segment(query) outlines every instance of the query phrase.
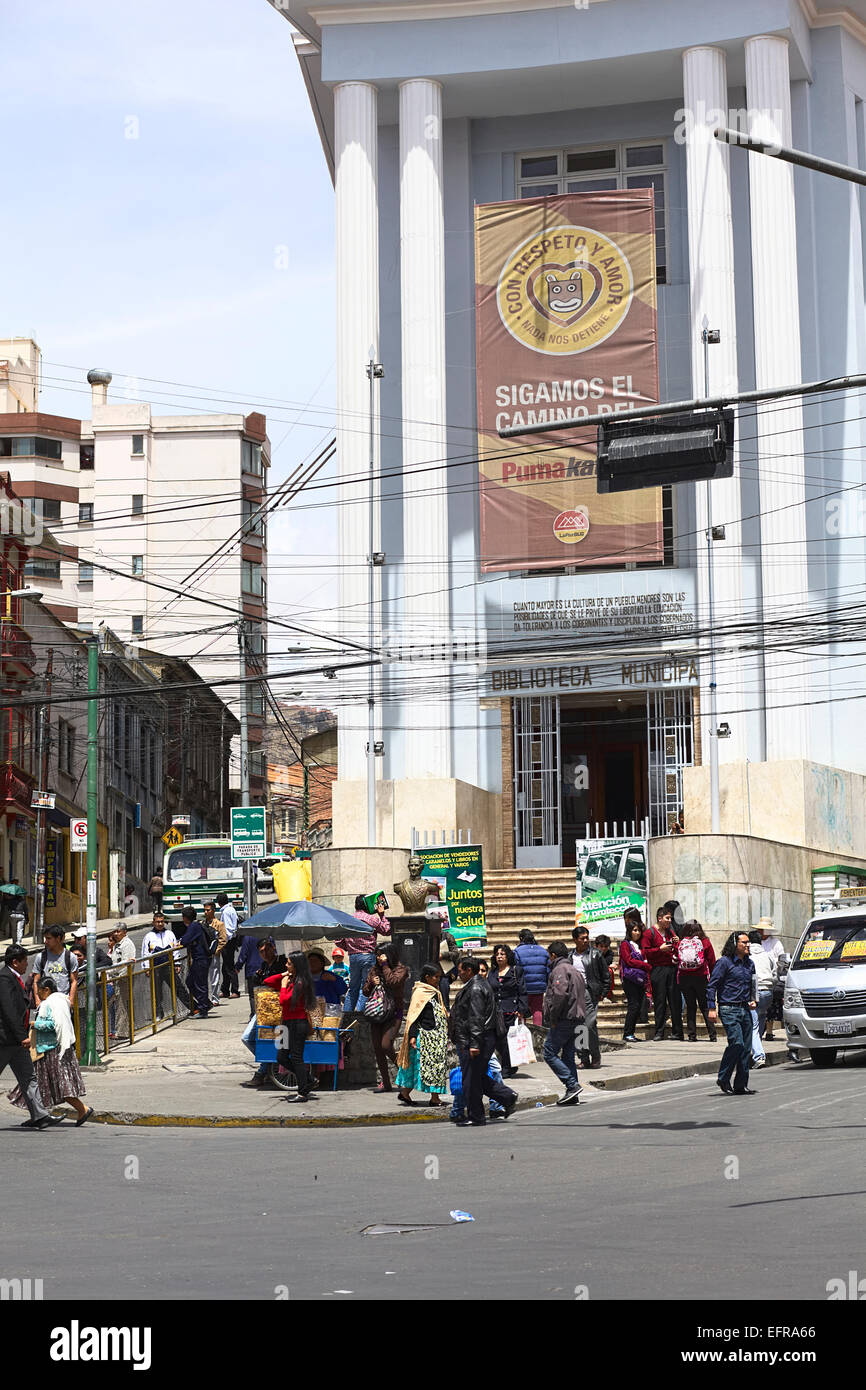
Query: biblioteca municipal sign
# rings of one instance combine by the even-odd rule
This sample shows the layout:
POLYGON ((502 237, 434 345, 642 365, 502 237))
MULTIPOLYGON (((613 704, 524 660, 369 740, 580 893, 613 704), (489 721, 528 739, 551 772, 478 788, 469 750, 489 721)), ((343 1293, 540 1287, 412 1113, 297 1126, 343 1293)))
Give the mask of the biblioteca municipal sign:
POLYGON ((699 683, 699 663, 692 655, 669 655, 649 660, 626 661, 614 663, 561 665, 545 667, 496 668, 487 672, 487 684, 489 692, 529 692, 542 690, 643 688, 660 686, 688 687, 699 683))

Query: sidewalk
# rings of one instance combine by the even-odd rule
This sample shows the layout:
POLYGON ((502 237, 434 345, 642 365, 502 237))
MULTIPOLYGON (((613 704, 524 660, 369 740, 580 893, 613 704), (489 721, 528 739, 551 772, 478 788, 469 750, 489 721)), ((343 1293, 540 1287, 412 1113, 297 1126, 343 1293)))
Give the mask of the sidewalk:
MULTIPOLYGON (((152 913, 148 912, 121 918, 115 918, 101 919, 97 921, 97 938, 105 938, 117 927, 119 922, 123 921, 129 930, 134 930, 150 924, 152 920, 152 913)), ((32 937, 32 924, 28 924, 24 938, 23 945, 30 953, 42 949, 42 940, 34 941, 32 937)), ((13 942, 11 938, 0 939, 0 954, 13 942)), ((69 924, 63 929, 68 939, 71 933, 69 924)))
MULTIPOLYGON (((447 1122, 450 1095, 440 1109, 402 1107, 394 1094, 375 1095, 371 1088, 318 1092, 318 1099, 305 1106, 286 1103, 286 1093, 275 1089, 247 1090, 240 1084, 252 1075, 255 1064, 239 1038, 249 1018, 246 997, 225 1002, 206 1019, 192 1019, 112 1053, 105 1067, 85 1073, 89 1102, 96 1109, 95 1121, 128 1125, 228 1127, 295 1127, 447 1122)), ((589 1100, 595 1091, 621 1090, 715 1072, 724 1044, 671 1042, 635 1044, 604 1052, 602 1068, 579 1073, 589 1100)), ((563 1091, 545 1063, 522 1067, 517 1078, 509 1083, 519 1094, 518 1109, 552 1104, 563 1091)), ((768 1044, 768 1066, 786 1061, 787 1051, 784 1042, 768 1044)), ((6 1100, 0 1095, 0 1125, 17 1113, 6 1100)))

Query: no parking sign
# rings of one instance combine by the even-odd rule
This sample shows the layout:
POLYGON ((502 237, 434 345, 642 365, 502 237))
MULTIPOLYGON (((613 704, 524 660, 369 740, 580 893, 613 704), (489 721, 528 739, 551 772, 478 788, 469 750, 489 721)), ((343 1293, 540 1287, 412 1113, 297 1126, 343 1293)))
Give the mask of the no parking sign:
POLYGON ((70 822, 70 848, 71 852, 86 852, 87 848, 87 819, 72 819, 70 822))

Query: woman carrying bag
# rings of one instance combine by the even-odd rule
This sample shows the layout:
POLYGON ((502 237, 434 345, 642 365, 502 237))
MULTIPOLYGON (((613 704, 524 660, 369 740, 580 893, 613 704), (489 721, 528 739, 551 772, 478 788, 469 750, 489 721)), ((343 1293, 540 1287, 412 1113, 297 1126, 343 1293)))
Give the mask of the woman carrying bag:
MULTIPOLYGON (((52 978, 43 976, 38 983, 37 992, 40 1002, 31 1030, 31 1048, 35 1048, 37 1055, 35 1070, 43 1103, 49 1110, 63 1102, 72 1106, 77 1116, 76 1127, 80 1126, 94 1114, 93 1108, 84 1105, 79 1097, 85 1094, 85 1086, 75 1052, 75 1036, 68 996, 59 992, 52 978)), ((26 1100, 17 1086, 8 1098, 16 1105, 27 1108, 26 1100)))
POLYGON ((376 960, 361 990, 367 1001, 363 1014, 370 1024, 372 1041, 378 1067, 382 1080, 375 1093, 383 1093, 392 1091, 388 1066, 389 1057, 396 1069, 399 1065, 393 1046, 403 1018, 405 986, 408 976, 407 968, 400 962, 398 945, 391 943, 377 950, 376 960))
POLYGON ((398 1058, 399 1066, 396 1080, 399 1088, 398 1102, 412 1106, 411 1092, 413 1088, 429 1094, 429 1106, 441 1105, 440 1096, 447 1091, 447 1015, 439 989, 441 970, 438 964, 431 963, 422 967, 420 981, 414 986, 409 1005, 405 1030, 398 1058))
POLYGON ((304 1046, 311 1029, 308 1014, 316 1009, 316 997, 314 984, 306 956, 300 951, 289 954, 283 975, 271 975, 263 981, 264 985, 273 988, 278 987, 282 1014, 282 1027, 287 1035, 288 1047, 280 1049, 277 1054, 280 1065, 286 1068, 290 1065, 297 1081, 297 1095, 286 1097, 289 1102, 301 1103, 318 1098, 312 1093, 310 1071, 304 1060, 304 1046))
POLYGON ((626 915, 626 933, 619 949, 619 971, 627 1001, 627 1013, 624 1027, 623 1040, 635 1043, 639 1041, 634 1031, 639 1019, 649 980, 650 965, 640 945, 643 928, 640 918, 626 915))
POLYGON ((506 1039, 497 1049, 502 1065, 503 1077, 508 1078, 516 1076, 518 1068, 511 1063, 507 1040, 508 1029, 515 1023, 523 1023, 530 1011, 523 969, 516 960, 512 949, 506 945, 500 945, 494 949, 488 978, 505 1023, 506 1039))

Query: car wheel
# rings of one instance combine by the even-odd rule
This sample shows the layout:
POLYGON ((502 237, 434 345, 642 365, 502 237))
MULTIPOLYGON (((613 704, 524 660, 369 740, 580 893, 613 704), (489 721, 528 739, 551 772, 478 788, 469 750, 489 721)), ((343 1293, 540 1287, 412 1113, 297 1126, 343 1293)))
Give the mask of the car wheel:
POLYGON ((810 1050, 810 1056, 813 1063, 816 1067, 821 1068, 832 1067, 836 1061, 837 1055, 837 1048, 820 1049, 810 1050))

